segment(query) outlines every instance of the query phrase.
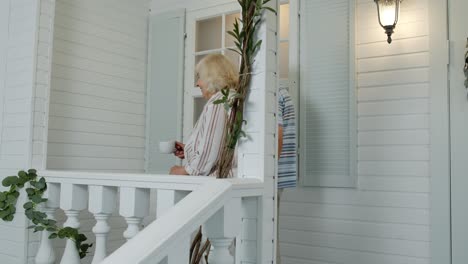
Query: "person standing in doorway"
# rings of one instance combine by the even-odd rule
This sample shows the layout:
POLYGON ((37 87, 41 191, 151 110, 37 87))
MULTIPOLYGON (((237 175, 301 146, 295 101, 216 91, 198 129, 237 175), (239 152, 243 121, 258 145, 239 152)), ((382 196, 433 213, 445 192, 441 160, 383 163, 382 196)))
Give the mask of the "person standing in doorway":
MULTIPOLYGON (((291 98, 286 87, 280 87, 278 93, 278 112, 277 116, 278 126, 278 181, 277 207, 278 217, 277 222, 279 231, 279 212, 281 197, 283 193, 283 189, 286 188, 296 187, 297 183, 297 161, 296 132, 295 109, 291 98)), ((281 264, 279 241, 279 236, 277 236, 277 264, 281 264)))

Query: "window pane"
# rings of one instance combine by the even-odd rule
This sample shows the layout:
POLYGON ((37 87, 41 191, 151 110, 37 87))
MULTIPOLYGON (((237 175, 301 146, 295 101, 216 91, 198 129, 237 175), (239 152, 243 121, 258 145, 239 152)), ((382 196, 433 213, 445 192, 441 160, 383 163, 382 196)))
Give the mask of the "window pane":
POLYGON ((281 42, 280 45, 279 57, 280 61, 279 68, 280 73, 279 78, 282 79, 287 79, 289 74, 289 42, 281 42))
POLYGON ((280 6, 280 13, 279 11, 280 17, 280 39, 288 39, 289 37, 289 4, 284 4, 280 6))
POLYGON ((234 37, 233 37, 226 32, 231 31, 232 31, 234 27, 233 25, 235 21, 236 17, 238 19, 240 18, 240 14, 238 13, 233 13, 235 14, 226 15, 225 24, 225 47, 232 47, 235 45, 234 42, 234 37))
POLYGON ((231 62, 233 62, 236 67, 237 70, 239 70, 240 60, 240 58, 239 54, 235 52, 230 50, 226 50, 225 53, 225 55, 229 58, 231 62))
POLYGON ((222 31, 222 17, 218 16, 213 18, 197 21, 196 30, 196 45, 195 49, 197 52, 215 49, 221 49, 222 31))

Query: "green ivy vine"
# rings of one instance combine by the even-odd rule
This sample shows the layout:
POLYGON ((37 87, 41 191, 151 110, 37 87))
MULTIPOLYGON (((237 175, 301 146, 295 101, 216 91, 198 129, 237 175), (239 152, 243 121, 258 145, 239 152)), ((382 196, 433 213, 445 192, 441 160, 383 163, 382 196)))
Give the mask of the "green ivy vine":
POLYGON ((47 201, 48 200, 42 197, 47 188, 46 178, 42 177, 38 180, 38 176, 35 169, 29 169, 27 172, 22 170, 18 172, 17 176, 9 176, 3 179, 2 184, 5 187, 9 187, 9 190, 0 192, 0 218, 5 221, 12 221, 16 212, 16 207, 17 201, 20 195, 19 191, 26 186, 26 191, 29 201, 23 205, 26 217, 34 224, 28 227, 35 232, 42 231, 47 231, 51 232, 49 239, 61 238, 59 239, 67 238, 75 242, 80 258, 84 258, 92 244, 84 243, 87 239, 86 235, 79 233, 78 229, 70 227, 58 227, 56 221, 52 219, 48 219, 46 214, 38 210, 38 205, 47 201))

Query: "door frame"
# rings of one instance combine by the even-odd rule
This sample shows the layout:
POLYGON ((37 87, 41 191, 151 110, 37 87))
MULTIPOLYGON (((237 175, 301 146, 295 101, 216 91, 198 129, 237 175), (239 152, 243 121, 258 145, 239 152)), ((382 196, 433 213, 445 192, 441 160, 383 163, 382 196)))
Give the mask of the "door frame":
POLYGON ((430 108, 430 131, 431 135, 430 166, 431 182, 430 205, 430 247, 431 263, 451 263, 451 234, 450 169, 450 136, 448 71, 449 57, 448 34, 448 24, 447 20, 448 8, 448 0, 429 0, 429 46, 430 56, 429 82, 431 95, 430 108))

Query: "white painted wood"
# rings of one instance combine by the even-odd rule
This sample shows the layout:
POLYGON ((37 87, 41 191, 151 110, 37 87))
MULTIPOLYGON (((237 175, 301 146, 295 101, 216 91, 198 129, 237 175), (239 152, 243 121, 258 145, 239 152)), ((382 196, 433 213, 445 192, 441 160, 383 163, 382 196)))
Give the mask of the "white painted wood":
POLYGON ((96 239, 95 246, 95 251, 92 263, 98 263, 106 257, 107 253, 107 237, 109 232, 111 228, 107 221, 111 215, 115 208, 116 204, 117 189, 116 188, 100 186, 89 186, 89 211, 94 214, 96 220, 96 224, 92 230, 95 235, 96 239))
POLYGON ((213 263, 226 264, 233 264, 235 263, 234 256, 230 255, 229 248, 233 240, 232 238, 225 238, 227 239, 219 238, 211 238, 210 241, 213 247, 213 251, 209 254, 208 261, 213 263))
MULTIPOLYGON (((78 217, 80 211, 86 209, 87 205, 88 190, 87 190, 86 186, 73 184, 65 183, 61 185, 60 200, 60 208, 64 210, 67 219, 63 226, 68 226, 74 228, 80 228, 80 223, 78 217)), ((74 241, 68 239, 66 242, 66 246, 60 264, 80 264, 80 258, 74 241)))
MULTIPOLYGON (((349 264, 386 263, 449 263, 445 260, 431 262, 431 231, 434 227, 429 219, 431 210, 431 189, 430 182, 432 158, 429 153, 434 136, 430 130, 430 115, 434 114, 428 103, 436 98, 431 89, 439 89, 442 85, 430 86, 429 63, 433 60, 428 51, 430 35, 426 37, 427 27, 417 31, 415 25, 425 25, 429 24, 428 1, 407 1, 401 13, 402 24, 397 25, 394 42, 388 46, 385 37, 377 21, 375 3, 371 0, 357 1, 356 39, 358 86, 358 177, 359 185, 355 190, 298 188, 285 191, 281 211, 279 229, 282 255, 284 263, 345 263, 349 264), (299 242, 294 239, 295 235, 305 237, 299 242), (419 215, 408 216, 410 211, 419 215), (415 140, 407 140, 406 136, 415 140), (363 246, 363 250, 356 247, 363 246)), ((448 246, 446 241, 442 249, 448 246)))
POLYGON ((182 141, 183 111, 184 50, 185 30, 185 10, 180 10, 150 17, 150 32, 149 41, 148 64, 147 97, 146 134, 146 158, 145 170, 149 173, 167 173, 170 168, 170 164, 179 164, 180 160, 172 155, 164 154, 159 152, 159 141, 175 140, 182 141))
POLYGON ((174 208, 145 228, 145 232, 141 232, 135 237, 107 258, 101 263, 157 263, 165 258, 173 246, 173 243, 180 241, 185 237, 189 237, 191 233, 206 221, 227 203, 232 196, 236 196, 236 192, 230 193, 231 189, 245 188, 253 190, 252 196, 258 196, 263 188, 261 183, 257 180, 253 180, 248 183, 244 180, 234 180, 212 181, 191 193, 184 199, 177 204, 174 208), (238 187, 236 183, 242 183, 238 187))
POLYGON ((181 191, 167 190, 159 189, 158 191, 157 189, 156 199, 157 203, 156 208, 156 217, 160 217, 163 215, 176 204, 188 195, 190 192, 185 191, 181 191))
MULTIPOLYGON (((100 2, 87 1, 78 3, 66 0, 60 0, 53 4, 53 37, 54 45, 51 56, 47 56, 43 63, 50 61, 52 68, 48 73, 51 77, 49 116, 50 122, 47 145, 51 150, 47 155, 47 168, 55 169, 125 171, 141 172, 144 168, 145 128, 145 90, 146 70, 148 1, 137 1, 119 0, 110 7, 100 2)), ((51 34, 44 30, 39 36, 45 38, 51 34)))
POLYGON ((467 47, 468 31, 464 26, 468 21, 462 10, 468 9, 468 4, 464 1, 452 0, 448 2, 449 10, 449 20, 450 58, 449 73, 450 103, 450 127, 451 189, 451 199, 452 263, 457 264, 465 262, 468 256, 465 246, 468 233, 468 228, 466 221, 468 216, 466 203, 467 199, 466 194, 463 190, 468 186, 468 182, 466 178, 466 173, 468 166, 466 161, 468 145, 465 132, 468 127, 467 115, 468 111, 468 92, 464 85, 466 77, 463 73, 462 66, 465 65, 465 55, 467 47))
POLYGON ((170 251, 169 249, 168 258, 168 264, 189 263, 190 243, 189 238, 184 238, 186 239, 181 239, 170 251))
POLYGON ((119 210, 120 214, 124 217, 128 225, 127 229, 124 233, 124 237, 129 240, 135 236, 139 231, 139 226, 143 218, 148 215, 149 211, 149 189, 136 188, 126 187, 120 187, 120 206, 119 210))
MULTIPOLYGON (((49 238, 51 232, 43 230, 41 233, 40 247, 38 248, 36 256, 34 260, 36 264, 54 264, 56 260, 55 251, 49 238)), ((54 214, 57 208, 48 208, 42 207, 44 211, 40 210, 46 213, 48 219, 54 220, 54 214)))
POLYGON ((301 1, 301 23, 307 26, 301 26, 300 35, 301 48, 300 53, 301 93, 299 121, 300 135, 299 145, 300 153, 300 177, 304 186, 354 187, 356 182, 356 170, 355 166, 356 152, 356 146, 355 75, 354 7, 355 1, 345 1, 325 3, 318 1, 301 1), (327 27, 308 26, 320 24, 325 23, 327 27), (332 43, 325 40, 334 39, 332 43))
MULTIPOLYGON (((51 232, 47 231, 42 231, 40 243, 36 256, 34 260, 36 264, 51 264, 55 263, 56 259, 55 251, 49 238, 51 232)), ((58 184, 48 183, 47 189, 42 198, 48 199, 44 207, 43 207, 48 219, 55 220, 54 214, 60 205, 60 187, 58 184)))
POLYGON ((429 43, 431 50, 441 50, 441 52, 431 52, 430 78, 431 108, 431 161, 430 165, 431 177, 431 255, 431 259, 432 263, 450 263, 452 251, 451 245, 450 180, 450 161, 449 108, 448 101, 449 96, 448 85, 448 70, 447 66, 449 59, 449 54, 445 52, 448 48, 448 1, 431 1, 429 2, 429 15, 430 41, 429 43))

